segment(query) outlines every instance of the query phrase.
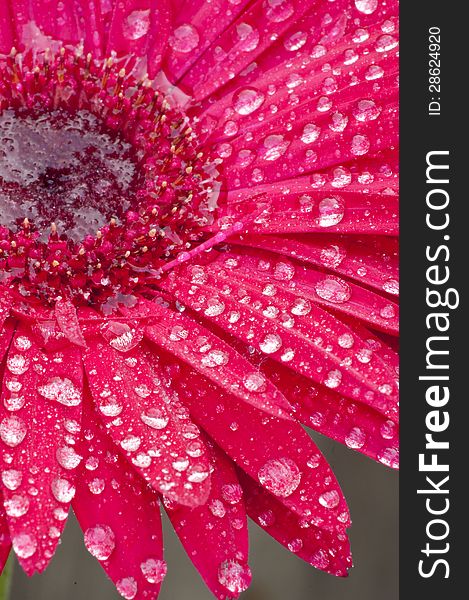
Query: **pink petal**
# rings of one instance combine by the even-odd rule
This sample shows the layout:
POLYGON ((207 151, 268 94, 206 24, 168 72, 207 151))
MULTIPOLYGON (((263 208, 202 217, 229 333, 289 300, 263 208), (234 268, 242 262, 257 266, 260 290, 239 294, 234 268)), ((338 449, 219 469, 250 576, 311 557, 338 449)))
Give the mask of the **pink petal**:
POLYGON ((75 468, 80 460, 74 448, 81 426, 82 371, 79 351, 73 346, 67 346, 60 351, 45 353, 41 350, 28 327, 20 325, 17 330, 7 359, 2 392, 3 401, 0 407, 0 427, 1 447, 4 463, 7 467, 3 472, 3 490, 8 522, 14 549, 23 568, 30 575, 37 571, 42 572, 47 566, 57 546, 74 492, 75 468))
MULTIPOLYGON (((210 230, 238 221, 245 216, 248 202, 252 204, 251 212, 264 209, 264 213, 250 226, 250 231, 269 234, 314 232, 323 234, 334 233, 369 235, 385 235, 396 236, 398 232, 398 209, 397 178, 386 181, 375 179, 375 183, 367 186, 368 194, 363 194, 364 187, 346 166, 340 166, 326 173, 317 173, 309 177, 302 177, 275 183, 259 184, 255 188, 249 187, 230 192, 227 197, 227 204, 219 212, 218 218, 210 230), (268 196, 267 206, 264 198, 256 204, 252 199, 254 191, 268 196), (334 181, 346 182, 351 181, 342 187, 334 187, 334 181), (321 186, 315 186, 315 180, 319 181, 321 186)), ((369 165, 364 165, 363 171, 370 171, 369 165)))
POLYGON ((263 366, 263 371, 287 397, 291 401, 296 418, 307 426, 328 437, 374 459, 394 468, 398 468, 399 454, 398 440, 399 436, 398 414, 393 420, 382 414, 379 404, 374 408, 342 396, 322 386, 315 385, 309 380, 272 361, 267 361, 263 366), (387 459, 393 455, 391 464, 387 459))
POLYGON ((3 494, 0 490, 0 575, 2 573, 10 552, 11 547, 11 543, 7 520, 4 508, 3 494))
POLYGON ((142 65, 142 75, 148 72, 152 78, 158 73, 171 28, 171 2, 167 0, 161 0, 157 2, 150 0, 126 0, 115 3, 107 43, 107 56, 114 52, 125 57, 144 58, 146 63, 142 65))
POLYGON ((9 319, 4 321, 3 328, 0 327, 0 366, 8 350, 15 329, 15 325, 13 320, 9 319))
POLYGON ((326 530, 309 523, 286 509, 280 502, 244 473, 240 471, 240 479, 245 494, 246 508, 251 519, 280 543, 301 558, 317 568, 338 576, 345 576, 352 565, 352 561, 347 534, 340 528, 333 530, 326 530))
MULTIPOLYGON (((157 303, 147 303, 146 307, 150 312, 152 319, 145 331, 147 338, 179 358, 213 382, 223 390, 227 391, 239 399, 271 414, 289 418, 283 410, 289 410, 290 406, 270 382, 266 382, 257 389, 253 390, 249 382, 256 377, 255 371, 250 363, 244 358, 230 345, 222 340, 208 329, 185 316, 167 309, 157 303)), ((212 307, 213 311, 217 312, 218 308, 212 307)))
POLYGON ((210 488, 208 457, 199 437, 200 433, 188 417, 173 391, 156 378, 148 362, 151 353, 136 347, 126 352, 118 352, 101 338, 96 337, 88 340, 89 349, 84 359, 88 380, 97 411, 106 426, 106 430, 122 453, 147 482, 154 488, 177 502, 190 506, 196 506, 205 502, 210 488), (200 443, 200 456, 191 457, 187 450, 197 438, 200 443), (187 462, 187 466, 183 471, 174 466, 180 461, 187 462))
POLYGON ((349 518, 347 506, 339 485, 326 461, 314 443, 298 423, 278 418, 261 411, 248 404, 241 404, 232 396, 220 392, 219 388, 184 365, 179 365, 179 375, 173 374, 173 383, 185 405, 189 408, 192 417, 238 465, 267 489, 276 495, 281 503, 300 516, 314 519, 318 526, 348 526, 349 518), (315 469, 307 465, 314 458, 315 469))
MULTIPOLYGON (((229 277, 236 278, 240 285, 249 284, 262 292, 267 285, 288 287, 298 296, 341 315, 346 315, 364 322, 373 328, 392 334, 397 335, 399 328, 399 308, 395 301, 355 283, 323 272, 312 267, 299 265, 258 249, 239 248, 228 257, 221 253, 217 262, 222 264, 225 271, 229 271, 229 277)), ((275 293, 274 302, 280 295, 275 293)))
POLYGON ((10 52, 15 43, 16 33, 12 16, 11 10, 9 2, 5 1, 0 4, 0 53, 7 54, 10 52))
POLYGON ((257 235, 244 235, 237 240, 230 240, 232 244, 257 248, 287 257, 299 262, 313 265, 341 275, 385 293, 397 295, 399 290, 398 257, 398 247, 396 238, 367 237, 357 238, 350 238, 343 236, 329 235, 325 237, 306 234, 294 237, 284 237, 272 235, 257 235))
POLYGON ((163 559, 162 532, 158 497, 133 470, 117 450, 99 423, 90 398, 85 396, 84 414, 85 430, 80 451, 83 457, 73 508, 85 536, 85 543, 88 549, 97 559, 125 598, 156 598, 166 569, 163 559))
POLYGON ((250 571, 247 565, 248 549, 248 534, 246 514, 240 485, 232 464, 221 451, 211 444, 212 463, 211 492, 206 504, 192 509, 178 505, 170 501, 164 503, 170 520, 193 563, 214 595, 221 600, 226 598, 228 591, 230 597, 238 597, 238 593, 247 588, 250 581, 250 571), (232 581, 226 578, 230 572, 235 576, 232 581))
MULTIPOLYGON (((175 6, 172 31, 166 56, 164 69, 171 81, 175 82, 188 72, 196 61, 200 59, 205 50, 218 40, 223 31, 243 12, 250 0, 238 0, 236 4, 230 4, 228 11, 226 0, 214 0, 210 2, 203 0, 192 0, 188 2, 181 1, 182 6, 175 6)), ((180 3, 173 2, 174 6, 180 3)))
POLYGON ((267 4, 263 1, 257 0, 225 30, 204 53, 200 60, 193 64, 182 79, 180 85, 185 89, 191 90, 195 99, 200 100, 208 96, 238 74, 253 61, 272 44, 272 39, 280 36, 311 7, 307 3, 296 0, 282 0, 273 4, 267 4))
POLYGON ((86 343, 79 323, 76 308, 69 300, 59 299, 55 305, 55 316, 60 329, 71 343, 82 347, 86 347, 86 343))
MULTIPOLYGON (((378 356, 374 356, 369 344, 358 336, 353 330, 335 317, 304 297, 283 288, 276 279, 267 280, 258 285, 257 276, 258 272, 252 271, 240 281, 231 261, 236 262, 235 256, 226 259, 227 271, 217 270, 211 265, 188 268, 186 274, 180 271, 174 279, 168 278, 161 286, 171 291, 178 300, 221 328, 280 363, 288 363, 289 368, 340 393, 367 403, 381 403, 383 411, 393 416, 397 401, 396 372, 378 356), (224 310, 215 314, 208 311, 211 299, 223 304, 224 310)), ((282 276, 290 271, 282 271, 282 276)))

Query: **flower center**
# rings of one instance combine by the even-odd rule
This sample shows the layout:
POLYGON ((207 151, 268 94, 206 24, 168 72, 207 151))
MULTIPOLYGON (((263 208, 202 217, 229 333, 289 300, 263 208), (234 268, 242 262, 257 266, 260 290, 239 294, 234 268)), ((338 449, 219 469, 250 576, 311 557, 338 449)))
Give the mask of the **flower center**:
POLYGON ((139 178, 132 146, 117 135, 105 130, 94 114, 84 110, 71 114, 63 110, 39 114, 6 110, 0 117, 0 224, 9 228, 13 222, 19 224, 26 218, 40 229, 45 242, 52 222, 71 240, 78 242, 88 235, 94 236, 98 230, 115 218, 121 219, 127 210, 134 204, 139 178))
POLYGON ((191 119, 165 96, 147 76, 137 77, 112 59, 97 61, 81 52, 62 48, 55 56, 49 51, 21 56, 13 50, 9 57, 0 61, 0 281, 9 283, 19 294, 51 303, 64 295, 76 304, 91 303, 97 307, 112 303, 115 298, 147 290, 178 262, 210 247, 208 227, 214 220, 221 186, 216 162, 199 150, 191 119))

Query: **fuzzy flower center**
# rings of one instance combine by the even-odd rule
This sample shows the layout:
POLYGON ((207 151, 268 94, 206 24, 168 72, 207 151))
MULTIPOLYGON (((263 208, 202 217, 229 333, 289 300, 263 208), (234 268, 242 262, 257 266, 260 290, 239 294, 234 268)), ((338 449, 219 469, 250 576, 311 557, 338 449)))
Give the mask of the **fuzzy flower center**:
POLYGON ((148 77, 137 78, 114 59, 96 61, 80 52, 63 49, 54 56, 49 50, 41 55, 12 53, 0 67, 0 280, 12 284, 21 296, 39 297, 50 303, 56 298, 66 296, 76 303, 106 304, 110 298, 144 291, 181 259, 205 248, 207 237, 204 231, 214 220, 220 188, 217 162, 201 152, 189 117, 160 92, 148 77))

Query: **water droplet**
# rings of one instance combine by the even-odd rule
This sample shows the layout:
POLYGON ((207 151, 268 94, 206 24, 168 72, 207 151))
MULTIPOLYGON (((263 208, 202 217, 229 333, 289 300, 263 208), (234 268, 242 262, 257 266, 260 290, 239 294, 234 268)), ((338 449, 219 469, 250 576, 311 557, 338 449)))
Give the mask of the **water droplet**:
POLYGON ((383 464, 389 467, 394 468, 398 468, 399 464, 399 451, 397 448, 389 447, 381 451, 377 454, 378 460, 383 464))
POLYGON ((373 100, 366 99, 358 101, 353 111, 353 115, 357 121, 361 122, 365 122, 375 120, 379 115, 381 111, 373 100))
POLYGON ((91 493, 95 495, 99 495, 100 494, 104 491, 105 487, 105 481, 99 478, 95 478, 88 482, 88 487, 91 493))
POLYGON ((56 455, 57 462, 64 468, 68 470, 73 470, 81 463, 82 457, 77 453, 73 447, 67 446, 62 446, 57 448, 56 455))
POLYGON ((107 417, 116 417, 122 412, 123 408, 123 403, 119 402, 117 398, 113 396, 110 396, 106 398, 99 401, 99 409, 102 414, 107 417))
POLYGON ((87 529, 84 535, 84 542, 87 549, 94 557, 101 561, 107 560, 111 555, 115 547, 115 535, 112 529, 107 525, 97 525, 87 529))
POLYGON ((205 355, 201 360, 203 366, 212 368, 213 367, 222 366, 227 364, 229 360, 229 356, 226 352, 219 350, 212 350, 205 355))
POLYGON ((284 47, 289 51, 293 52, 298 50, 303 47, 307 40, 308 34, 302 31, 294 33, 284 40, 284 47))
POLYGON ((344 217, 344 204, 342 200, 336 197, 328 197, 321 200, 318 207, 319 211, 319 226, 324 227, 329 227, 334 226, 340 223, 344 217))
POLYGON ((219 565, 218 570, 218 582, 233 594, 238 594, 244 591, 249 587, 251 580, 251 571, 247 565, 243 565, 234 560, 226 560, 219 565))
POLYGON ((8 370, 13 374, 18 375, 22 375, 28 370, 29 366, 29 360, 25 357, 19 354, 17 355, 8 356, 6 365, 8 370))
POLYGON ((391 439, 395 437, 397 429, 397 425, 392 421, 391 420, 387 420, 386 422, 382 424, 380 428, 380 432, 381 436, 385 439, 391 439))
POLYGON ((169 420, 169 416, 166 410, 162 407, 151 407, 142 412, 140 417, 143 423, 153 428, 158 430, 163 429, 168 425, 169 420))
POLYGON ((224 501, 230 505, 234 505, 240 502, 243 496, 243 492, 241 486, 238 484, 226 484, 222 486, 221 492, 224 501))
POLYGON ((395 295, 399 295, 399 282, 394 279, 390 279, 383 283, 383 290, 390 294, 395 295))
POLYGON ((210 511, 213 515, 218 518, 223 518, 226 514, 226 510, 222 501, 217 499, 213 499, 209 506, 210 511))
POLYGON ((315 290, 319 297, 329 302, 338 304, 343 303, 349 300, 351 296, 351 289, 348 283, 338 278, 329 277, 316 283, 315 290))
POLYGON ((136 597, 138 589, 137 583, 135 579, 131 577, 127 577, 120 580, 116 583, 116 588, 120 595, 126 600, 132 600, 136 597))
POLYGON ((287 545, 288 548, 291 552, 296 553, 300 551, 303 547, 303 540, 300 538, 294 538, 296 539, 290 541, 287 545))
POLYGON ((338 341, 339 346, 343 348, 351 348, 354 344, 354 339, 353 335, 346 333, 339 336, 338 341))
POLYGON ((13 548, 17 556, 24 559, 30 558, 37 550, 37 541, 35 537, 27 533, 23 533, 16 535, 12 538, 12 542, 13 548))
POLYGON ((396 316, 394 307, 391 305, 385 305, 380 311, 380 316, 385 319, 389 320, 395 318, 395 315, 396 316))
POLYGON ((258 109, 264 101, 265 97, 263 93, 254 88, 247 87, 237 91, 233 98, 233 105, 236 112, 241 115, 249 115, 258 109))
POLYGON ((292 314, 299 316, 303 316, 309 314, 312 308, 309 300, 302 298, 297 298, 294 303, 291 309, 292 314))
POLYGON ((129 14, 127 18, 123 22, 123 29, 124 35, 127 39, 134 40, 140 39, 148 33, 150 25, 150 8, 145 10, 136 10, 129 14))
POLYGON ((58 502, 64 503, 68 503, 72 500, 75 495, 76 489, 74 485, 67 480, 63 478, 56 478, 51 484, 51 490, 54 496, 58 502))
POLYGON ((262 374, 258 372, 254 372, 245 376, 243 380, 244 387, 251 392, 261 392, 265 390, 266 384, 266 379, 262 374))
POLYGON ((17 336, 14 341, 14 345, 18 350, 22 351, 26 351, 30 349, 32 345, 32 343, 30 339, 25 336, 17 336))
POLYGON ((4 502, 5 510, 8 516, 14 517, 18 518, 26 514, 29 509, 30 501, 26 496, 18 495, 14 495, 10 498, 6 498, 4 502))
POLYGON ((162 582, 166 575, 167 571, 167 566, 166 561, 152 558, 149 558, 141 563, 140 567, 143 575, 148 582, 154 584, 162 582))
POLYGON ((260 349, 266 354, 271 354, 279 350, 282 345, 282 341, 279 335, 275 334, 267 334, 259 345, 260 349))
POLYGON ((351 153, 355 156, 359 156, 363 155, 367 153, 370 147, 370 142, 367 136, 363 135, 355 135, 352 139, 351 149, 351 153))
POLYGON ((340 500, 340 496, 336 490, 330 490, 325 492, 319 496, 319 503, 324 507, 330 509, 335 508, 339 504, 340 500))
POLYGON ((143 338, 143 331, 132 328, 127 324, 113 321, 111 321, 104 324, 100 330, 102 335, 109 345, 118 351, 124 353, 128 352, 138 345, 143 338))
POLYGON ((272 510, 267 510, 260 514, 259 513, 258 520, 259 524, 263 527, 268 527, 272 526, 275 522, 275 516, 272 510))
POLYGON ((321 129, 317 125, 313 124, 306 124, 303 130, 301 137, 301 141, 306 144, 310 144, 317 140, 319 136, 321 129))
POLYGON ((168 43, 176 52, 185 53, 189 53, 197 47, 199 43, 199 35, 196 29, 191 24, 183 24, 176 28, 173 34, 169 39, 168 43))
POLYGON ((2 472, 2 481, 6 488, 14 492, 21 484, 23 476, 20 471, 13 469, 9 469, 11 470, 6 470, 2 472))
POLYGON ((358 427, 354 427, 345 438, 345 442, 348 447, 352 449, 359 449, 363 447, 365 443, 366 439, 366 434, 358 427))
POLYGON ((200 483, 206 480, 210 473, 201 465, 193 465, 188 471, 187 480, 192 483, 200 483))
POLYGON ((0 425, 0 437, 4 443, 11 447, 17 447, 24 439, 27 432, 27 427, 24 421, 21 418, 14 416, 4 418, 0 425))
POLYGON ((238 35, 240 41, 237 46, 241 51, 248 52, 255 50, 259 43, 259 32, 250 25, 246 23, 241 23, 236 26, 237 35, 238 35))
POLYGON ((123 449, 128 452, 134 452, 138 450, 141 444, 141 438, 137 436, 133 435, 129 435, 122 440, 121 440, 120 444, 123 449))
POLYGON ((72 381, 66 378, 55 377, 50 379, 46 384, 38 387, 38 393, 47 399, 56 401, 66 406, 77 406, 81 403, 82 399, 81 391, 74 385, 72 381))
POLYGON ((378 5, 378 0, 355 0, 355 5, 358 11, 359 11, 364 14, 368 15, 373 13, 376 9, 378 5))
POLYGON ((288 458, 270 459, 258 472, 258 477, 260 482, 268 491, 277 496, 284 497, 290 496, 299 486, 301 479, 301 473, 296 463, 292 460, 288 458))
POLYGON ((342 373, 338 370, 331 370, 327 375, 327 376, 324 382, 324 385, 331 389, 337 388, 340 385, 342 377, 342 373))
POLYGON ((385 34, 379 37, 376 42, 375 47, 378 52, 387 52, 395 48, 398 44, 397 40, 393 36, 385 34))

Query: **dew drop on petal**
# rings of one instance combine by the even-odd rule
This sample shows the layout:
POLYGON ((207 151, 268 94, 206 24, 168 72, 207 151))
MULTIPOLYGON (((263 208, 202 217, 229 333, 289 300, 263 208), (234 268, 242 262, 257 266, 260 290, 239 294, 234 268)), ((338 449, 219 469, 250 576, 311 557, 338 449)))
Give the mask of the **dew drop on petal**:
POLYGON ((339 346, 346 349, 351 348, 354 344, 354 339, 353 335, 346 333, 339 336, 338 341, 339 346))
POLYGON ((23 476, 21 471, 12 469, 2 471, 2 482, 6 488, 12 491, 16 490, 21 484, 23 476))
POLYGON ((354 427, 345 438, 345 442, 347 446, 352 449, 359 449, 363 447, 365 443, 366 439, 365 433, 358 427, 354 427))
POLYGON ((381 451, 377 454, 378 460, 383 464, 389 467, 394 468, 398 468, 399 464, 399 451, 397 448, 389 447, 381 451))
POLYGON ((199 35, 196 29, 191 24, 183 24, 176 28, 173 34, 169 39, 168 43, 176 52, 185 53, 189 53, 197 47, 199 43, 199 35))
POLYGON ((335 508, 339 504, 340 498, 339 493, 335 490, 330 490, 325 492, 319 496, 319 503, 324 507, 330 509, 335 508))
POLYGON ((310 144, 317 140, 319 136, 321 130, 317 125, 313 124, 307 124, 304 128, 301 137, 301 141, 306 144, 310 144))
POLYGON ((22 375, 28 370, 29 366, 29 361, 25 356, 19 355, 14 355, 8 356, 6 364, 7 369, 14 375, 22 375))
POLYGON ((17 447, 24 439, 27 432, 27 427, 22 418, 14 416, 4 418, 0 425, 0 437, 4 443, 11 447, 17 447))
POLYGON ((168 424, 169 420, 169 416, 166 410, 162 407, 152 407, 147 409, 141 413, 140 417, 143 423, 154 429, 164 429, 168 424))
POLYGON ((270 459, 258 472, 258 477, 261 484, 270 492, 276 496, 287 497, 291 495, 299 486, 301 479, 301 474, 300 470, 295 462, 288 458, 281 458, 279 459, 270 459))
POLYGON ((324 227, 329 227, 334 226, 340 223, 344 217, 344 205, 343 201, 336 197, 329 197, 321 200, 318 207, 319 211, 319 226, 324 227))
POLYGON ((67 480, 63 478, 56 478, 51 484, 51 490, 55 498, 59 502, 64 503, 68 503, 72 500, 75 495, 76 489, 74 485, 67 480))
POLYGON ((136 580, 132 577, 127 577, 120 580, 116 583, 116 588, 120 595, 126 600, 133 600, 137 594, 138 588, 136 580))
POLYGON ((73 447, 69 446, 62 446, 56 449, 56 458, 58 463, 64 468, 68 470, 73 470, 81 463, 82 457, 77 453, 73 447))
POLYGON ((247 87, 240 90, 234 95, 233 102, 234 110, 241 115, 249 115, 258 109, 264 101, 265 97, 263 93, 254 88, 247 87))
POLYGON ((81 403, 82 399, 81 391, 74 385, 72 381, 66 378, 53 377, 44 385, 38 387, 38 393, 47 399, 56 401, 66 406, 77 406, 81 403))
POLYGON ((20 495, 15 494, 10 498, 5 499, 4 504, 6 515, 17 518, 22 516, 26 514, 29 509, 30 502, 28 497, 20 495))
POLYGON ((148 33, 150 25, 150 8, 145 10, 136 10, 129 14, 123 23, 123 28, 124 36, 130 40, 138 40, 148 33))
POLYGON ((141 563, 140 566, 143 575, 148 582, 154 584, 162 582, 166 575, 167 571, 167 566, 166 561, 152 558, 149 558, 141 563))
POLYGON ((351 153, 355 156, 359 156, 363 155, 367 153, 370 147, 370 142, 367 136, 363 135, 356 135, 352 138, 351 149, 351 153))
POLYGON ((243 565, 234 560, 226 560, 219 565, 218 570, 218 582, 230 592, 234 594, 239 594, 244 591, 249 587, 251 580, 251 571, 247 565, 243 565))
POLYGON ((365 122, 369 121, 374 120, 378 117, 381 111, 376 105, 375 101, 368 99, 359 100, 353 111, 353 115, 357 121, 361 122, 365 122))
POLYGON ((107 525, 97 525, 87 529, 84 535, 84 542, 87 549, 94 557, 101 561, 107 560, 111 555, 115 547, 115 535, 111 528, 107 525))
POLYGON ((279 350, 282 345, 282 341, 279 335, 275 334, 267 334, 259 345, 260 349, 266 354, 271 354, 279 350))
POLYGON ((349 300, 351 296, 351 289, 348 283, 340 279, 331 277, 322 280, 316 283, 315 288, 316 294, 321 298, 329 302, 338 304, 343 303, 349 300))
POLYGON ((331 389, 337 388, 340 385, 342 377, 342 373, 338 370, 331 370, 327 375, 326 380, 325 378, 324 385, 327 387, 331 389))
POLYGON ((390 294, 394 295, 398 295, 399 293, 399 282, 395 279, 390 279, 383 283, 383 290, 390 294))
POLYGON ((12 538, 12 542, 13 548, 17 556, 24 559, 30 558, 37 550, 37 542, 36 538, 32 535, 27 533, 23 533, 16 535, 12 538))
POLYGON ((249 374, 245 376, 243 380, 243 384, 246 389, 251 392, 261 392, 265 390, 266 384, 266 379, 262 374, 258 372, 254 372, 249 374))
POLYGON ((221 491, 223 499, 225 502, 231 505, 234 505, 241 501, 243 496, 243 492, 240 484, 233 484, 227 484, 223 485, 221 491))
POLYGON ((373 13, 376 9, 378 5, 378 0, 355 0, 355 5, 358 11, 364 14, 368 15, 373 13))
POLYGON ((393 421, 389 420, 386 421, 386 422, 382 424, 380 428, 380 432, 381 436, 385 439, 391 439, 395 437, 396 433, 397 426, 396 425, 393 421))

